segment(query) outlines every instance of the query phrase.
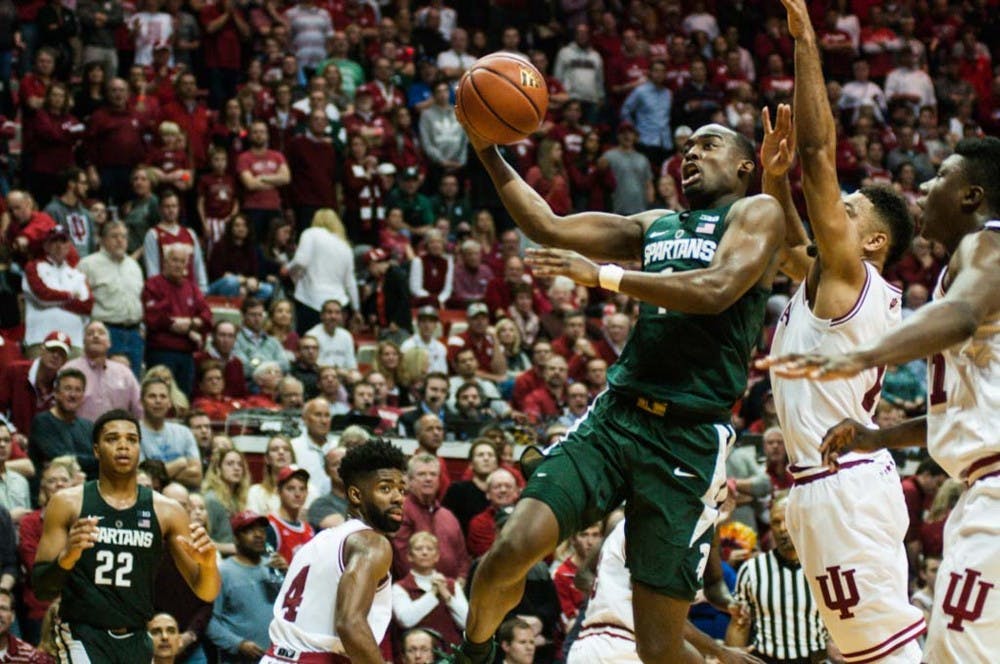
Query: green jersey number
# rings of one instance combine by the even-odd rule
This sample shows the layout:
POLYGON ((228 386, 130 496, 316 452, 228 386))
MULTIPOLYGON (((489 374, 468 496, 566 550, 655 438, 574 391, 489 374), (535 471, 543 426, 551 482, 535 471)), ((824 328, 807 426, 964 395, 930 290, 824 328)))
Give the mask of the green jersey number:
POLYGON ((97 552, 95 557, 98 564, 95 570, 94 581, 96 585, 109 585, 121 588, 131 588, 131 581, 128 577, 133 568, 134 559, 132 552, 118 552, 117 557, 113 551, 103 550, 97 552))

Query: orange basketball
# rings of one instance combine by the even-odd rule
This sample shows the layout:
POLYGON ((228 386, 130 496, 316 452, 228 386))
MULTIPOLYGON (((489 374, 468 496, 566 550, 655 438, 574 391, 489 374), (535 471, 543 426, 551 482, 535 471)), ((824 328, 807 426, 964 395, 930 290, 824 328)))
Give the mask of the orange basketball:
POLYGON ((471 129, 480 136, 495 144, 508 144, 518 141, 537 130, 545 116, 548 104, 548 90, 543 76, 527 59, 508 53, 498 52, 480 58, 460 81, 456 102, 458 109, 471 129))

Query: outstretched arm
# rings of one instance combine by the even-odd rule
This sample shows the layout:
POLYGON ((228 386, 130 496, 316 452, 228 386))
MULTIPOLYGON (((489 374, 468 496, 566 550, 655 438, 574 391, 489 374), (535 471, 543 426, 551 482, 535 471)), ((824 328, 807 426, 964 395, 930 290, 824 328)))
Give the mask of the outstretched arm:
MULTIPOLYGON (((771 274, 784 240, 784 225, 780 205, 770 196, 762 195, 739 200, 730 210, 727 221, 730 227, 725 233, 710 265, 706 268, 674 273, 650 273, 638 271, 622 271, 616 290, 653 305, 684 313, 714 315, 726 310, 767 274, 771 274)), ((528 262, 538 276, 564 275, 587 287, 601 286, 599 274, 602 268, 595 263, 572 252, 550 249, 529 250, 528 262)), ((603 266, 618 270, 617 266, 603 266)))
POLYGON ((795 150, 795 133, 790 105, 780 104, 777 110, 776 123, 772 126, 769 109, 765 107, 762 111, 764 134, 760 154, 763 169, 762 190, 776 199, 782 207, 785 224, 785 244, 779 266, 780 270, 796 281, 803 282, 814 260, 806 252, 810 241, 794 203, 787 174, 794 160, 795 150))
MULTIPOLYGON (((805 0, 782 0, 788 13, 789 31, 795 39, 795 75, 794 106, 796 118, 798 151, 802 163, 803 185, 810 222, 825 276, 831 276, 851 287, 843 296, 849 308, 853 303, 866 275, 864 266, 860 259, 855 228, 848 220, 839 185, 836 168, 836 151, 837 137, 833 114, 826 92, 816 35, 811 24, 805 0)), ((829 304, 835 308, 841 306, 840 297, 834 294, 835 300, 829 304)), ((843 311, 834 311, 832 315, 839 315, 843 311)))
POLYGON ((541 245, 576 251, 600 260, 636 260, 640 257, 644 232, 649 223, 667 211, 652 211, 627 217, 599 212, 586 212, 562 217, 555 214, 544 198, 528 185, 512 167, 505 162, 495 147, 476 135, 465 122, 461 106, 456 106, 456 113, 484 167, 491 178, 504 205, 521 230, 532 240, 541 245))
POLYGON ((926 415, 908 420, 897 425, 884 429, 870 429, 855 420, 845 419, 827 431, 820 449, 825 464, 835 469, 841 455, 852 451, 873 452, 882 449, 900 449, 914 447, 926 447, 926 415))
POLYGON ((914 359, 931 356, 969 338, 988 317, 1000 311, 1000 270, 996 269, 1000 254, 1000 232, 979 232, 966 237, 959 246, 948 267, 953 279, 943 298, 921 308, 891 333, 880 339, 847 354, 832 356, 792 356, 766 359, 756 364, 760 369, 774 366, 777 374, 784 377, 828 380, 849 377, 873 367, 904 364, 914 359))

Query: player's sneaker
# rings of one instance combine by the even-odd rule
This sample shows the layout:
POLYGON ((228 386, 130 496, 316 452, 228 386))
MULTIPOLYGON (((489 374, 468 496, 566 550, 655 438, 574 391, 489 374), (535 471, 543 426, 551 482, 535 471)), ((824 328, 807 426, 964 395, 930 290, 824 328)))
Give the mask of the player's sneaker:
POLYGON ((495 661, 497 652, 496 641, 492 638, 489 643, 489 650, 473 658, 462 649, 466 648, 470 645, 463 640, 462 644, 455 648, 450 655, 438 660, 437 664, 491 664, 495 661))

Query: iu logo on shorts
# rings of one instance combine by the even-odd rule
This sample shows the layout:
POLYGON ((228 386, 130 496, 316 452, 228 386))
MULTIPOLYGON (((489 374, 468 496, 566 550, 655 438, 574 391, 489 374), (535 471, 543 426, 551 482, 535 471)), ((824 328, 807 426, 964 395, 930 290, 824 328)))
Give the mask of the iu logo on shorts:
POLYGON ((988 593, 995 585, 978 580, 982 573, 972 569, 966 569, 964 574, 951 572, 947 591, 943 600, 942 611, 952 617, 947 627, 949 629, 960 632, 964 631, 963 620, 973 622, 981 617, 988 593), (958 585, 961 580, 961 589, 958 591, 958 585), (975 599, 971 598, 975 591, 975 599))
POLYGON ((855 580, 855 569, 841 570, 840 565, 826 568, 828 574, 817 577, 824 603, 831 611, 839 611, 841 620, 853 618, 855 614, 850 610, 860 602, 860 597, 855 580))

